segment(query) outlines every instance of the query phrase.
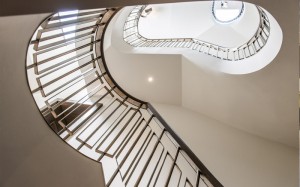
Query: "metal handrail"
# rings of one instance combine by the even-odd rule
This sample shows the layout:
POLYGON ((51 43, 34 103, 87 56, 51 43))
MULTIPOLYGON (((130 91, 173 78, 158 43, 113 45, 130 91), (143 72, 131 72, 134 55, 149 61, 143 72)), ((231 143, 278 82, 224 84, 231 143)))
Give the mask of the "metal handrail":
POLYGON ((130 13, 127 18, 124 25, 123 34, 123 38, 125 42, 134 47, 160 47, 179 48, 183 48, 195 50, 200 52, 223 60, 232 61, 236 61, 251 57, 260 51, 264 47, 268 40, 270 33, 270 23, 266 13, 260 6, 256 6, 260 18, 259 25, 254 35, 248 41, 241 45, 233 48, 221 46, 219 45, 193 38, 176 38, 154 39, 149 39, 143 36, 139 33, 138 24, 140 18, 142 13, 148 5, 141 5, 135 7, 130 13))
POLYGON ((152 183, 161 186, 158 182, 161 178, 165 178, 164 187, 174 181, 175 171, 179 172, 184 175, 184 178, 179 177, 178 184, 182 182, 197 186, 216 187, 222 187, 221 183, 214 177, 204 165, 163 119, 151 104, 137 99, 126 92, 116 83, 107 68, 103 46, 104 37, 108 24, 119 9, 113 8, 79 12, 75 14, 64 16, 69 18, 76 17, 72 21, 75 25, 72 31, 63 31, 62 28, 67 28, 71 21, 62 21, 55 14, 47 18, 36 31, 29 44, 28 52, 29 60, 26 65, 28 80, 32 94, 45 120, 55 133, 59 135, 61 139, 86 156, 103 164, 106 186, 113 186, 114 180, 121 180, 127 187, 130 182, 139 187, 143 180, 148 180, 148 186, 152 183), (160 172, 164 169, 168 159, 171 160, 171 168, 164 173, 160 172), (68 39, 64 38, 64 33, 74 35, 68 39), (192 172, 184 171, 184 167, 190 167, 192 172), (62 48, 75 43, 74 48, 62 48), (153 160, 158 152, 160 155, 157 161, 153 160), (153 172, 148 173, 154 163, 155 165, 153 172), (84 20, 85 24, 78 23, 77 16, 79 20, 84 20), (90 19, 78 17, 91 15, 90 19), (94 14, 100 12, 97 18, 94 14), (136 170, 139 166, 143 170, 136 170), (81 36, 85 38, 79 40, 81 36), (135 174, 139 177, 134 178, 135 174), (155 145, 150 147, 151 143, 155 145))

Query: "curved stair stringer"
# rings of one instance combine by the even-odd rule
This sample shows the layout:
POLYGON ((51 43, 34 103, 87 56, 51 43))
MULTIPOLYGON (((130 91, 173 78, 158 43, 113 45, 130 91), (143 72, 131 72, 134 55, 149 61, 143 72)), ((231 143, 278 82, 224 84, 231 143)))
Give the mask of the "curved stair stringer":
POLYGON ((248 41, 241 45, 233 48, 227 47, 222 46, 194 38, 175 38, 155 39, 151 39, 144 36, 139 33, 138 23, 141 17, 147 6, 148 5, 140 5, 133 8, 126 20, 124 26, 123 38, 125 42, 134 47, 152 48, 154 47, 165 48, 189 49, 226 61, 238 61, 249 58, 261 51, 266 44, 269 38, 270 32, 270 22, 268 17, 265 11, 260 7, 256 6, 257 11, 259 15, 259 24, 257 29, 255 33, 248 41))
POLYGON ((119 9, 115 8, 109 8, 75 12, 66 14, 55 14, 46 19, 40 26, 32 38, 28 50, 28 58, 26 66, 29 85, 34 98, 44 118, 51 128, 64 140, 75 149, 90 158, 102 164, 107 186, 170 186, 179 185, 223 187, 222 185, 209 171, 198 158, 163 119, 151 104, 131 96, 118 85, 108 71, 103 50, 103 40, 107 26, 112 18, 119 9))

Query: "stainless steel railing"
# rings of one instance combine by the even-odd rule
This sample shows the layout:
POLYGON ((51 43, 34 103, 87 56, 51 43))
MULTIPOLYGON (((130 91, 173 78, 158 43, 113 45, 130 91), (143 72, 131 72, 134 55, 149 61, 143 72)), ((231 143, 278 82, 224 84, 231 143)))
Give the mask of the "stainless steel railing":
POLYGON ((96 161, 102 163, 106 186, 192 186, 201 187, 222 186, 217 180, 168 125, 149 103, 139 100, 128 94, 113 80, 106 66, 105 57, 103 49, 103 39, 107 25, 118 9, 112 8, 58 13, 47 18, 39 27, 33 36, 29 45, 26 67, 30 89, 39 109, 45 120, 52 129, 56 133, 67 143, 79 152, 96 161))
POLYGON ((143 36, 139 33, 138 24, 140 18, 142 13, 147 6, 148 5, 141 5, 135 7, 130 13, 125 22, 124 27, 123 35, 124 41, 134 47, 155 47, 178 48, 195 50, 208 55, 224 60, 232 61, 236 61, 251 57, 260 51, 266 44, 270 34, 270 23, 268 18, 266 14, 262 8, 256 5, 260 18, 260 22, 257 30, 253 37, 248 41, 242 45, 234 48, 230 48, 221 46, 217 44, 213 44, 208 42, 193 38, 179 38, 157 39, 149 39, 143 36))

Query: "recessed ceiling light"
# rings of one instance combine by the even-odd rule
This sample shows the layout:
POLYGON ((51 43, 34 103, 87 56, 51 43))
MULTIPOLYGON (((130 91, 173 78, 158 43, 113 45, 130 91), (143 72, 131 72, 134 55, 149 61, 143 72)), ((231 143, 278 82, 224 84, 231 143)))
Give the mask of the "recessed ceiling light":
POLYGON ((149 76, 151 77, 148 77, 148 82, 151 82, 149 83, 153 82, 154 78, 153 80, 153 77, 149 76))

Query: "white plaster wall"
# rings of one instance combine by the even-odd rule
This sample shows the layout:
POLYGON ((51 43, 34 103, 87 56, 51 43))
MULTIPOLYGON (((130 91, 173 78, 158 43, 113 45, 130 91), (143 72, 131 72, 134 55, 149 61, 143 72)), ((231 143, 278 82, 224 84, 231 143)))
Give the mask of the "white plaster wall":
MULTIPOLYGON (((275 59, 269 65, 258 71, 250 74, 242 75, 231 75, 215 72, 206 68, 200 68, 183 57, 182 70, 182 89, 182 106, 211 117, 226 124, 250 133, 278 142, 294 147, 298 147, 298 128, 299 124, 297 99, 298 97, 298 68, 299 70, 298 32, 295 28, 295 24, 298 24, 298 18, 294 11, 295 2, 292 0, 273 3, 261 2, 261 6, 270 12, 280 25, 283 36, 283 40, 281 48, 275 59), (281 14, 282 7, 291 10, 281 14), (200 86, 195 86, 195 83, 200 86)), ((273 52, 271 47, 268 53, 273 52)), ((252 62, 251 57, 248 62, 252 62)))
POLYGON ((183 140, 193 151, 204 164, 221 183, 226 187, 298 187, 298 157, 298 149, 283 145, 283 144, 273 142, 228 126, 208 117, 184 108, 172 105, 154 104, 154 106, 166 121, 183 140))
POLYGON ((181 59, 179 55, 149 54, 129 54, 123 53, 117 50, 113 47, 109 47, 109 48, 105 50, 105 57, 107 64, 109 70, 112 76, 119 85, 127 92, 137 98, 146 101, 156 102, 170 104, 181 104, 181 59), (153 82, 148 82, 148 77, 153 77, 153 82))
POLYGON ((127 92, 137 98, 146 101, 180 105, 182 96, 181 95, 181 54, 160 54, 158 51, 157 54, 149 53, 151 54, 132 52, 136 50, 123 41, 123 25, 132 7, 122 9, 111 21, 106 31, 104 41, 104 51, 106 63, 112 76, 119 85, 127 92), (154 80, 151 84, 147 80, 151 76, 154 80))
POLYGON ((182 106, 206 115, 211 117, 226 124, 245 131, 279 142, 296 147, 298 146, 297 139, 298 121, 297 101, 295 97, 297 93, 296 87, 293 89, 292 83, 288 81, 292 79, 293 74, 290 73, 289 66, 287 65, 288 61, 274 62, 266 68, 255 73, 244 75, 230 75, 218 72, 214 72, 208 69, 201 68, 183 57, 182 62, 182 106), (280 63, 286 64, 286 68, 280 67, 280 63))
MULTIPOLYGON (((1 109, 0 116, 0 145, 1 149, 0 160, 0 186, 57 186, 61 185, 68 186, 98 186, 104 183, 98 179, 102 173, 98 165, 94 165, 92 161, 83 157, 63 142, 53 133, 49 133, 49 129, 46 125, 38 111, 30 94, 26 82, 26 78, 24 64, 27 43, 34 29, 39 23, 44 16, 33 15, 30 20, 29 17, 17 18, 8 17, 1 19, 0 34, 1 32, 1 44, 0 57, 1 55, 0 102, 1 109), (7 77, 12 77, 8 81, 7 77)), ((270 2, 272 1, 250 0, 254 3, 257 3, 269 10, 279 22, 286 32, 284 43, 288 45, 280 56, 280 60, 287 63, 288 65, 276 66, 275 71, 267 70, 269 73, 266 78, 272 81, 272 75, 286 78, 274 80, 280 85, 274 91, 287 89, 288 94, 281 95, 277 98, 284 98, 278 103, 286 103, 282 107, 291 106, 293 114, 289 114, 290 109, 282 115, 288 114, 287 118, 292 117, 292 127, 298 133, 298 122, 294 119, 298 117, 297 95, 298 85, 298 51, 298 43, 296 39, 298 37, 298 33, 295 27, 298 21, 298 1, 293 0, 270 2), (283 70, 284 74, 277 74, 283 70)), ((271 146, 267 149, 261 152, 262 157, 266 154, 273 155, 267 159, 262 161, 261 166, 266 162, 271 162, 269 171, 275 172, 279 175, 274 176, 259 167, 254 169, 258 174, 263 173, 268 173, 269 175, 248 175, 245 170, 245 176, 241 179, 264 181, 263 177, 268 177, 266 181, 276 186, 280 186, 296 187, 295 176, 298 170, 286 168, 298 166, 294 161, 294 157, 285 156, 289 153, 293 156, 295 151, 291 151, 291 148, 283 147, 275 143, 267 143, 271 146)), ((39 2, 43 9, 39 6, 34 6, 28 1, 21 3, 12 1, 6 6, 1 6, 2 10, 8 10, 20 13, 21 8, 27 13, 34 11, 57 10, 59 6, 57 2, 43 0, 45 1, 39 2)), ((231 167, 221 167, 220 162, 212 159, 228 176, 231 172, 231 167)), ((201 142, 203 143, 219 137, 223 134, 221 130, 218 136, 207 137, 201 142)), ((246 149, 237 149, 236 155, 241 156, 246 149)), ((237 141, 242 141, 244 137, 240 137, 232 141, 233 145, 237 141)), ((262 141, 258 141, 255 147, 263 145, 262 141)), ((100 5, 102 1, 93 2, 95 6, 100 5)), ((82 2, 81 7, 91 7, 91 3, 86 6, 82 6, 86 1, 82 2)), ((274 90, 268 89, 266 94, 271 94, 274 90)), ((214 157, 212 149, 209 157, 214 157)), ((253 78, 259 82, 261 77, 253 78)), ((130 2, 125 1, 119 4, 126 4, 130 2)), ((131 5, 139 2, 130 1, 131 5)), ((245 167, 242 162, 238 167, 245 167)), ((218 141, 223 144, 224 138, 218 141)), ((191 135, 184 139, 193 138, 191 135)), ((227 148, 226 150, 220 153, 227 153, 227 148)), ((198 145, 199 140, 194 140, 198 145)), ((74 3, 72 7, 78 7, 74 3)), ((60 1, 61 6, 64 1, 60 1)), ((220 144, 217 148, 222 148, 220 144)), ((241 186, 245 186, 245 181, 241 186)), ((68 7, 66 4, 62 6, 68 7)), ((225 125, 221 127, 227 128, 225 125)), ((294 134, 290 137, 295 137, 294 134)), ((237 178, 238 174, 233 180, 237 178)), ((253 150, 248 148, 249 151, 253 150)))
POLYGON ((66 186, 64 187, 77 186, 100 187, 105 186, 103 176, 101 164, 95 162, 79 153, 68 145, 56 135, 46 123, 40 113, 30 92, 26 78, 25 62, 28 43, 32 35, 37 27, 48 14, 41 14, 37 15, 0 17, 0 55, 1 59, 0 74, 0 176, 0 187, 17 187, 21 186, 28 187, 55 187, 66 186))
MULTIPOLYGON (((297 55, 292 42, 290 42, 288 35, 292 33, 291 26, 286 26, 281 17, 278 22, 282 27, 282 33, 278 27, 278 37, 272 33, 271 38, 274 42, 281 42, 283 33, 284 36, 283 47, 276 58, 272 61, 280 47, 270 43, 258 54, 243 61, 235 62, 223 62, 213 57, 190 50, 185 52, 184 57, 176 56, 181 58, 181 75, 182 82, 181 86, 182 106, 206 115, 223 122, 223 123, 268 139, 286 144, 292 146, 297 147, 298 143, 297 136, 297 127, 298 114, 297 110, 296 97, 298 82, 297 74, 298 64, 297 55), (251 73, 243 75, 233 75, 221 73, 223 71, 245 71, 245 69, 253 71, 257 70, 253 66, 262 70, 251 73), (271 64, 267 65, 271 60, 271 64)), ((167 51, 161 48, 132 48, 122 40, 122 34, 121 29, 125 20, 126 14, 129 14, 130 8, 120 11, 120 17, 112 22, 113 28, 109 31, 105 41, 106 48, 111 45, 116 48, 119 53, 115 53, 116 57, 120 53, 137 55, 139 60, 139 69, 126 69, 127 74, 134 75, 136 70, 142 72, 148 70, 141 64, 151 58, 151 53, 161 54, 167 51)), ((116 80, 123 82, 122 87, 133 95, 138 93, 137 98, 151 98, 152 93, 145 89, 137 89, 141 85, 135 84, 135 93, 130 87, 131 81, 126 81, 130 84, 125 84, 127 77, 123 76, 116 80)), ((167 70, 166 75, 171 74, 172 70, 178 71, 173 64, 165 59, 162 64, 168 64, 171 66, 167 70)), ((170 93, 164 81, 162 87, 161 94, 170 93)), ((117 66, 111 66, 110 71, 116 72, 111 75, 118 77, 118 73, 117 66)), ((279 26, 275 19, 271 18, 273 31, 279 26)), ((176 93, 177 89, 173 89, 171 95, 181 95, 176 93)), ((108 65, 112 63, 118 64, 116 61, 107 60, 108 65)), ((122 61, 126 61, 126 55, 122 57, 122 61)), ((175 50, 172 53, 183 53, 175 50)), ((147 101, 160 102, 152 100, 146 99, 147 101)), ((155 68, 160 68, 158 63, 155 68)), ((174 58, 168 58, 175 61, 175 55, 174 58)), ((278 12, 273 13, 276 16, 278 12)))

